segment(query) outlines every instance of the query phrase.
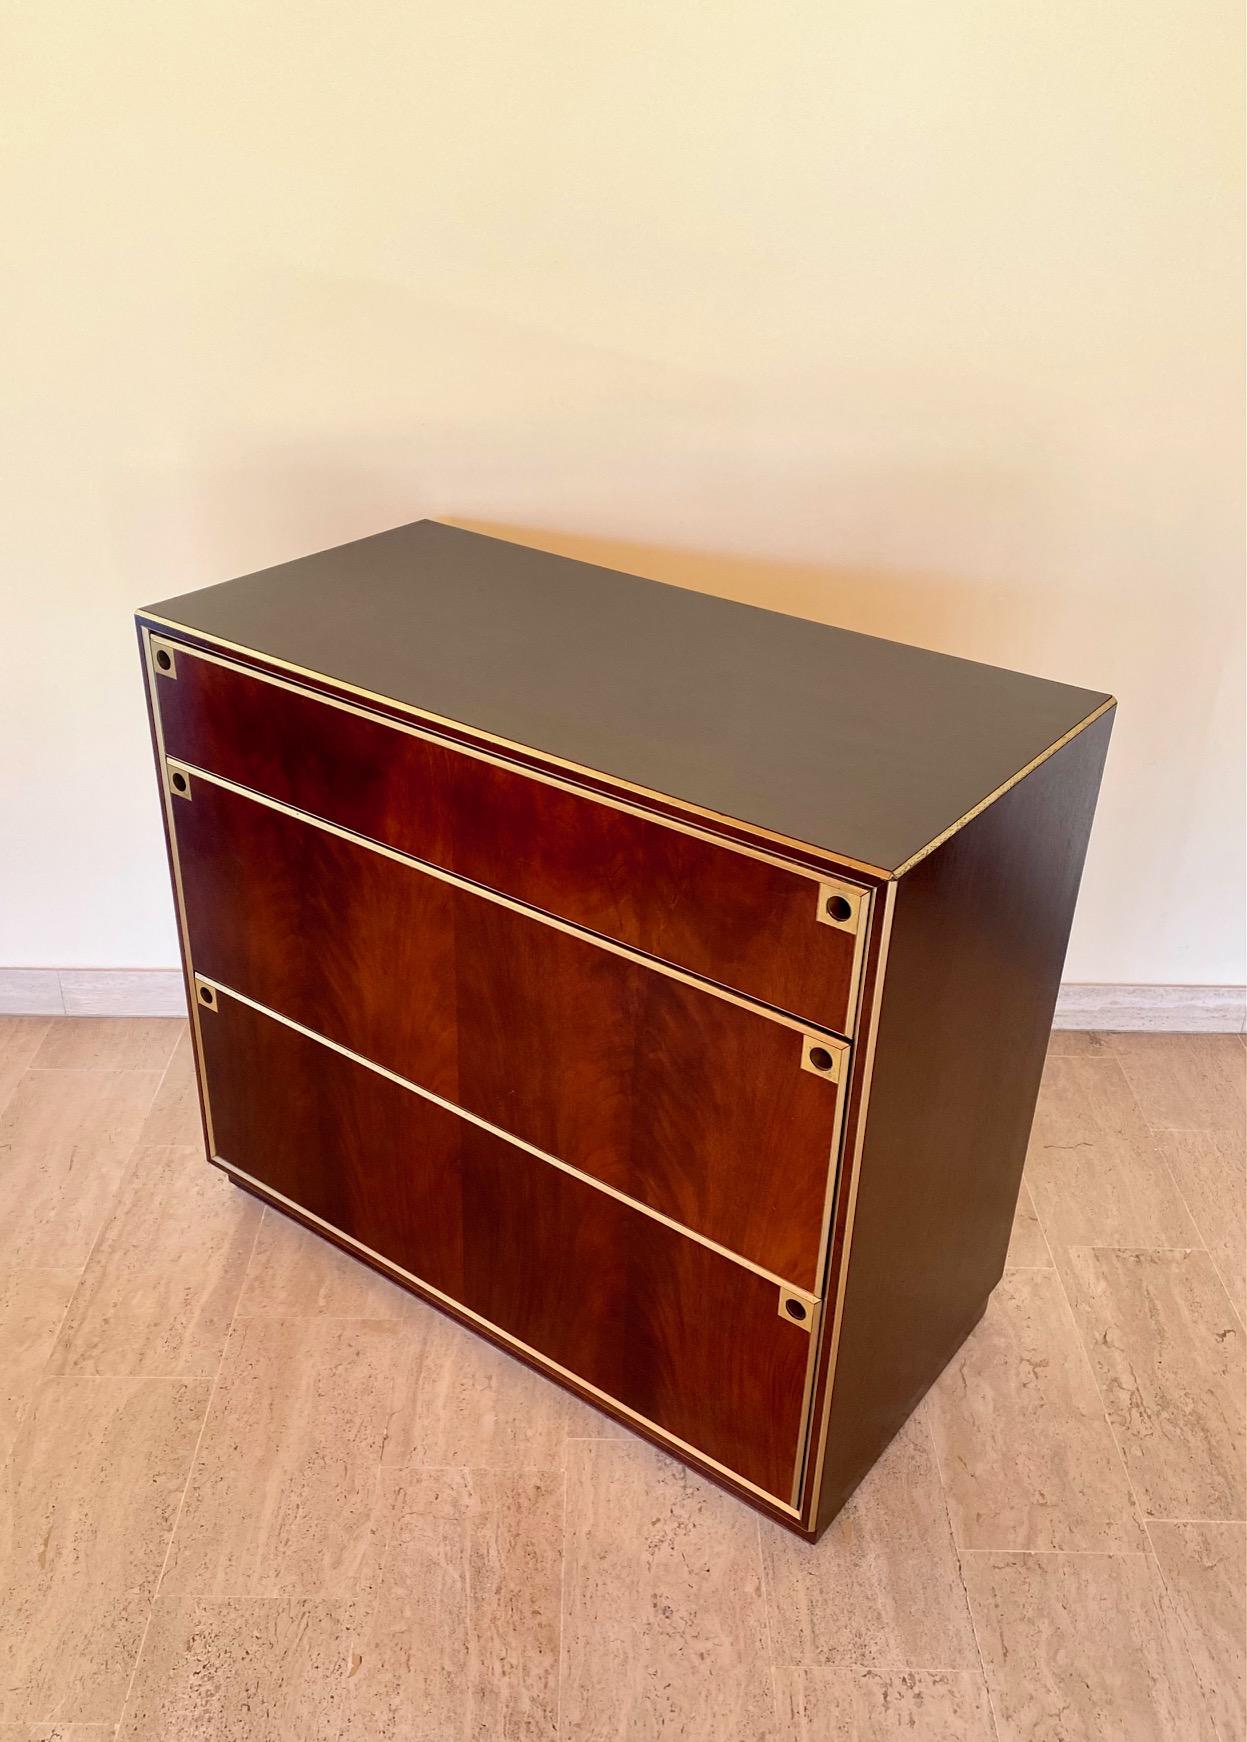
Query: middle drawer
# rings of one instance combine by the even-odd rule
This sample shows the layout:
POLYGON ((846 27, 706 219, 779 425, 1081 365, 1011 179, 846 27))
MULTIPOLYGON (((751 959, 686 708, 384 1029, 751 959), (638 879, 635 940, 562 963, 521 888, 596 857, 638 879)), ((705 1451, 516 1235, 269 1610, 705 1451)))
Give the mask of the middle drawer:
POLYGON ((822 1227, 839 1130, 845 1043, 635 960, 382 849, 202 776, 182 773, 173 813, 190 955, 197 972, 383 1067, 804 1290, 817 1293, 822 1227))

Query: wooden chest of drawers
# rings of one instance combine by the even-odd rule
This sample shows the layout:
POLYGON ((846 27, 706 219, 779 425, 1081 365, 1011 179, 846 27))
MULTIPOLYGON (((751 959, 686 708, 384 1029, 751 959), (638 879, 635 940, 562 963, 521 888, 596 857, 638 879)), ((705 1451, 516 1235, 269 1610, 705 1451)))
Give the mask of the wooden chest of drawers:
POLYGON ((208 1156, 239 1184, 318 1230, 807 1536, 821 1531, 973 1325, 1000 1275, 1113 711, 1111 698, 619 575, 428 521, 150 607, 138 619, 195 1039, 208 1156))

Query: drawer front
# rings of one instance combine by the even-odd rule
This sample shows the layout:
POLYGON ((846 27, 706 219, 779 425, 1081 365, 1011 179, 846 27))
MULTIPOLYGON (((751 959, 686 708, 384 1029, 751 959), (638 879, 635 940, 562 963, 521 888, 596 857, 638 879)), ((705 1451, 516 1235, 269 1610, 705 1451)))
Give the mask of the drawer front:
POLYGON ((841 1086, 807 1057, 810 1048, 844 1080, 847 1046, 651 965, 381 850, 197 774, 173 769, 188 791, 171 803, 191 957, 196 972, 370 1060, 802 1289, 816 1292, 830 1172, 839 1133, 841 1086))
POLYGON ((354 1061, 218 992, 199 1022, 217 1158, 316 1216, 648 1421, 789 1506, 802 1444, 813 1319, 803 1326, 781 1317, 776 1284, 354 1061))
POLYGON ((850 1034, 869 896, 861 885, 830 883, 667 824, 386 720, 158 639, 153 646, 172 663, 154 684, 167 753, 513 897, 843 1034, 850 1034))

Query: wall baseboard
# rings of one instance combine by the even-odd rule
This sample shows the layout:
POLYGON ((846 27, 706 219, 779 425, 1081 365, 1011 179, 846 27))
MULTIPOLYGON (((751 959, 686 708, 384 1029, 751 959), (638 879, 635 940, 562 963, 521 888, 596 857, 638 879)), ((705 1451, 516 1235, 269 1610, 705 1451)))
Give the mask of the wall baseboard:
POLYGON ((186 1002, 182 975, 179 969, 106 969, 0 968, 0 1014, 95 1016, 186 1016, 186 1002))
MULTIPOLYGON (((1242 1033, 1247 1029, 1247 988, 1238 986, 1107 985, 1066 983, 1060 989, 1054 1027, 1066 1030, 1120 1030, 1172 1032, 1242 1033)), ((0 968, 0 1014, 96 1016, 185 1016, 185 1000, 181 971, 174 969, 108 969, 0 968)))
POLYGON ((1242 1033, 1247 1029, 1247 987, 1224 985, 1108 985, 1065 983, 1060 988, 1054 1022, 1056 1029, 1179 1032, 1242 1033))

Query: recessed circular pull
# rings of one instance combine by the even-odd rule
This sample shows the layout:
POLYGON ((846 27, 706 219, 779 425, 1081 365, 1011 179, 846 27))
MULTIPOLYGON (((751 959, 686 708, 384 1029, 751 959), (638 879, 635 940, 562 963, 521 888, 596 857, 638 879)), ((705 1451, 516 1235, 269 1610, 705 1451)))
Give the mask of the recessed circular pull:
POLYGON ((825 900, 825 911, 829 918, 842 923, 847 921, 852 917, 853 909, 851 902, 844 895, 833 894, 825 900))
POLYGON ((155 654, 155 662, 158 668, 163 671, 168 671, 172 669, 172 655, 166 650, 162 649, 158 649, 155 654))
POLYGON ((209 1006, 214 1005, 214 994, 211 988, 206 986, 199 987, 199 996, 202 1003, 209 1006))
POLYGON ((789 1297, 784 1304, 784 1308, 789 1317, 798 1322, 804 1321, 807 1316, 807 1309, 804 1303, 794 1297, 789 1297))
POLYGON ((185 793, 188 789, 189 785, 188 780, 185 774, 179 771, 174 771, 171 776, 171 783, 176 791, 180 793, 185 793))
POLYGON ((834 1064, 833 1056, 829 1050, 821 1046, 812 1046, 808 1054, 809 1063, 818 1071, 829 1071, 834 1064))

